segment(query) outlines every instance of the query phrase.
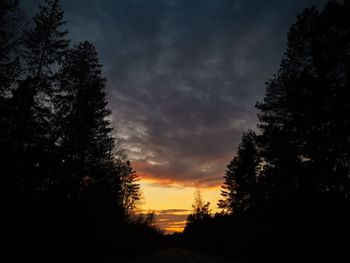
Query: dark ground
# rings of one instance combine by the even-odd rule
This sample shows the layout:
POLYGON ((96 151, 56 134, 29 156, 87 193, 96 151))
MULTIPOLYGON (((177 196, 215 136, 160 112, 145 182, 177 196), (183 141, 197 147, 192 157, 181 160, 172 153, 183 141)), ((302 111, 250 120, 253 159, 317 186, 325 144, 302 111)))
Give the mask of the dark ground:
POLYGON ((179 248, 171 248, 155 252, 153 255, 149 256, 140 257, 131 261, 127 262, 128 263, 186 263, 230 263, 228 262, 240 263, 241 261, 225 259, 226 258, 221 258, 217 256, 200 252, 179 248))

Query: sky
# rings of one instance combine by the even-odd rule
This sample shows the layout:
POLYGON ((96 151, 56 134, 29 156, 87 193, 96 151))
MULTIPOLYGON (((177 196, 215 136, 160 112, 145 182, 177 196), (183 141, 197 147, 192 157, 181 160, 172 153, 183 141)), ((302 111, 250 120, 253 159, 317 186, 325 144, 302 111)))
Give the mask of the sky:
MULTIPOLYGON (((233 157, 243 132, 249 129, 256 130, 257 121, 255 103, 263 98, 265 87, 264 83, 276 73, 285 49, 288 29, 302 10, 313 5, 322 8, 326 0, 119 0, 61 0, 73 44, 87 40, 96 45, 107 80, 108 103, 112 113, 112 120, 115 131, 132 162, 133 167, 139 175, 144 198, 142 205, 143 211, 156 211, 158 225, 169 232, 181 230, 190 211, 195 189, 200 187, 204 201, 210 201, 213 212, 217 211, 216 206, 226 166, 233 157)), ((30 14, 36 12, 39 0, 22 0, 23 7, 30 14)))

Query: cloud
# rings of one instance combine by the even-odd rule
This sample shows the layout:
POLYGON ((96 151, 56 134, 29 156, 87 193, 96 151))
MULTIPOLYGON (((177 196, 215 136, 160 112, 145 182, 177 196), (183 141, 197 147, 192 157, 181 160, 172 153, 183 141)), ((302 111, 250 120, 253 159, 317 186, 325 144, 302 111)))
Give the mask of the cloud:
POLYGON ((165 210, 159 210, 158 213, 161 214, 169 214, 182 213, 189 214, 191 210, 183 209, 167 209, 165 210))
POLYGON ((181 232, 185 226, 187 217, 191 212, 190 210, 176 209, 168 209, 166 210, 160 210, 156 212, 156 225, 162 229, 166 230, 168 232, 181 232))
MULTIPOLYGON (((295 21, 295 17, 303 8, 316 4, 322 7, 326 0, 293 0, 285 1, 273 0, 265 1, 221 0, 217 1, 205 0, 179 0, 175 1, 161 0, 118 1, 110 0, 103 1, 85 0, 67 1, 61 0, 66 13, 67 25, 74 41, 90 40, 97 46, 108 82, 108 101, 113 113, 114 126, 137 172, 144 177, 156 179, 164 183, 178 182, 187 185, 211 186, 220 184, 226 165, 232 158, 242 132, 248 129, 255 129, 257 120, 254 105, 256 101, 262 99, 265 90, 264 83, 277 71, 286 43, 286 36, 289 26, 295 21)), ((37 1, 24 1, 25 8, 33 11, 37 1)))

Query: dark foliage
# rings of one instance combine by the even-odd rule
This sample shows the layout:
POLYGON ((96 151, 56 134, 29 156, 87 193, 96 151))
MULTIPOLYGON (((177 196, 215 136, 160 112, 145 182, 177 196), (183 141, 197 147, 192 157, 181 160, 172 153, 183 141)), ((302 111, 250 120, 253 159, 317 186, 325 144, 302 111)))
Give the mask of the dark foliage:
POLYGON ((35 16, 31 27, 25 27, 19 22, 24 20, 24 15, 18 7, 18 1, 0 1, 0 74, 1 82, 0 142, 2 166, 1 181, 2 219, 1 235, 4 239, 6 254, 0 257, 7 262, 25 262, 34 260, 38 262, 84 261, 92 262, 109 258, 123 259, 142 250, 136 250, 131 241, 140 237, 153 239, 155 243, 142 242, 144 250, 154 247, 161 234, 151 226, 144 224, 130 223, 131 211, 135 210, 140 195, 137 177, 113 133, 110 121, 110 111, 106 106, 105 81, 95 48, 90 42, 83 42, 71 48, 69 46, 68 32, 64 29, 63 10, 58 0, 46 0, 35 16))
POLYGON ((96 49, 90 42, 82 42, 71 48, 67 32, 64 28, 63 12, 59 0, 46 0, 29 28, 24 26, 25 17, 16 0, 0 1, 0 130, 2 235, 6 243, 4 262, 54 261, 93 262, 108 259, 121 260, 169 246, 184 246, 245 260, 294 261, 307 260, 311 262, 328 257, 335 263, 342 256, 347 258, 350 212, 350 104, 348 96, 350 85, 350 5, 348 1, 341 4, 331 0, 320 13, 314 8, 305 9, 298 17, 297 21, 289 30, 287 48, 279 70, 266 84, 266 97, 255 105, 259 111, 258 133, 250 131, 244 133, 236 155, 227 167, 219 206, 224 211, 211 217, 209 203, 204 204, 198 191, 192 213, 188 217, 186 227, 182 235, 164 236, 155 228, 153 214, 135 219, 137 204, 140 199, 140 187, 137 176, 119 145, 110 122, 110 111, 107 106, 104 78, 96 49))
POLYGON ((222 193, 223 198, 217 205, 225 211, 199 223, 195 232, 184 232, 188 246, 230 256, 234 255, 246 260, 269 260, 293 262, 303 259, 312 262, 326 259, 336 261, 343 257, 348 258, 346 237, 350 232, 349 224, 350 214, 350 161, 349 157, 350 119, 350 103, 348 99, 350 68, 350 4, 346 1, 343 5, 331 0, 320 14, 315 8, 306 9, 298 16, 296 24, 292 25, 288 34, 288 45, 278 73, 266 83, 266 96, 262 102, 258 102, 256 106, 259 110, 258 136, 251 132, 244 134, 236 155, 227 167, 222 193))
POLYGON ((184 234, 190 233, 190 235, 197 236, 200 232, 203 224, 205 224, 210 217, 210 203, 208 202, 204 204, 204 202, 202 199, 201 194, 199 189, 197 189, 195 193, 194 203, 192 206, 193 210, 192 214, 188 215, 185 229, 183 230, 184 234))
POLYGON ((238 148, 237 156, 233 159, 227 167, 226 174, 224 178, 225 180, 221 194, 225 199, 219 200, 218 207, 236 215, 245 213, 249 209, 257 202, 257 175, 259 164, 259 158, 256 143, 256 134, 249 130, 247 133, 243 134, 242 141, 238 148))

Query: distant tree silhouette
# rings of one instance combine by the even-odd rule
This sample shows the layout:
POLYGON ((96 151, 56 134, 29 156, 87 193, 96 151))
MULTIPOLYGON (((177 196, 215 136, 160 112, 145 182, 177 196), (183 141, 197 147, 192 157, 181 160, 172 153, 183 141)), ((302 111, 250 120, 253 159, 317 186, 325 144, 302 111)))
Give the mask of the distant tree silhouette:
POLYGON ((206 238, 209 238, 208 231, 211 231, 211 226, 210 224, 212 219, 210 206, 210 202, 204 202, 199 189, 196 189, 194 196, 194 202, 192 206, 192 213, 188 215, 185 227, 183 231, 183 234, 187 243, 190 248, 197 248, 197 249, 202 247, 203 243, 208 243, 206 238))
POLYGON ((253 205, 256 197, 257 185, 257 171, 259 164, 258 150, 256 144, 256 135, 253 131, 249 131, 243 134, 242 141, 239 146, 237 154, 227 167, 226 174, 224 177, 225 181, 222 187, 221 194, 224 199, 219 200, 218 207, 236 215, 244 213, 247 210, 253 205))
POLYGON ((119 172, 121 180, 121 193, 122 205, 125 210, 126 215, 128 218, 132 218, 134 216, 138 213, 139 206, 141 199, 141 195, 140 184, 137 183, 139 179, 137 173, 132 169, 130 161, 122 158, 116 161, 117 168, 119 172))
POLYGON ((146 214, 146 218, 145 219, 146 225, 148 225, 150 227, 155 227, 155 213, 153 212, 149 212, 151 213, 146 214))
POLYGON ((195 224, 199 222, 204 221, 209 218, 210 218, 210 213, 211 211, 209 207, 210 207, 210 202, 204 203, 202 199, 201 194, 199 189, 196 189, 194 197, 194 202, 192 206, 193 212, 187 218, 187 222, 186 227, 191 227, 191 224, 195 224))

